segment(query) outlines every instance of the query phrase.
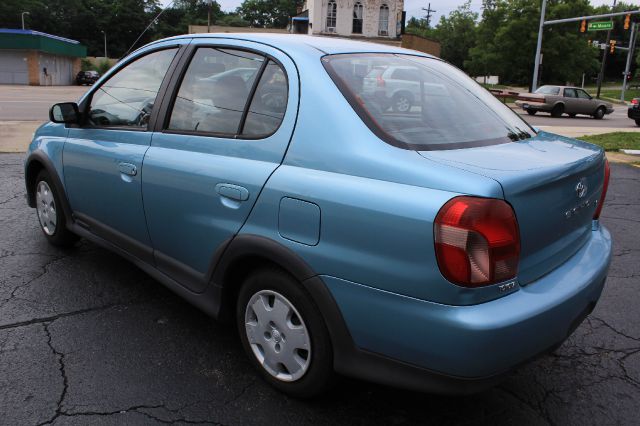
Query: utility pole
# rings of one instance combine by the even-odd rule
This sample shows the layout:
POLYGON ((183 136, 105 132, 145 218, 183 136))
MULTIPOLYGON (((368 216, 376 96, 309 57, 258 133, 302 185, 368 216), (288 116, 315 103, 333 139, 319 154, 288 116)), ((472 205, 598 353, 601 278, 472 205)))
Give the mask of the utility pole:
POLYGON ((431 6, 429 2, 428 7, 429 8, 422 8, 426 13, 427 11, 426 19, 426 23, 428 29, 430 26, 431 14, 436 12, 436 10, 431 9, 431 6))
POLYGON ((634 51, 635 44, 636 38, 636 27, 637 27, 636 23, 632 23, 631 30, 629 46, 624 75, 623 76, 623 83, 621 91, 621 96, 620 100, 624 102, 625 93, 627 82, 628 76, 630 72, 630 67, 634 51))
POLYGON ((539 28, 537 43, 535 58, 533 78, 531 91, 534 92, 536 91, 538 83, 538 78, 539 68, 541 57, 541 51, 543 31, 544 29, 545 16, 547 0, 542 0, 541 10, 541 14, 539 28))
POLYGON ((22 27, 22 30, 25 30, 25 24, 24 15, 27 14, 29 15, 30 13, 27 11, 23 12, 21 14, 22 27))
MULTIPOLYGON (((603 57, 600 72, 598 76, 596 98, 600 98, 601 88, 602 83, 604 78, 604 74, 606 66, 607 56, 608 58, 609 49, 606 47, 610 45, 611 35, 611 30, 607 30, 607 36, 605 44, 605 48, 603 53, 603 57)), ((613 8, 616 4, 616 0, 613 0, 613 8)))
POLYGON ((208 9, 207 28, 207 33, 210 33, 211 20, 211 16, 212 0, 208 0, 208 9))

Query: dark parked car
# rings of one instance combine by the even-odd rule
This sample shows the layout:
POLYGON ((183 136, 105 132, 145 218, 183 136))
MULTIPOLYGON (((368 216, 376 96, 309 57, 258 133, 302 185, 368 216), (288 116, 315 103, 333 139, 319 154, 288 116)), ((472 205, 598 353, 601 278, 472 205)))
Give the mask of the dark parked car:
POLYGON ((636 125, 640 126, 640 98, 634 98, 628 108, 628 118, 635 120, 636 125))
POLYGON ((79 85, 91 85, 97 81, 99 79, 100 75, 97 71, 81 71, 77 74, 76 79, 76 83, 79 85))

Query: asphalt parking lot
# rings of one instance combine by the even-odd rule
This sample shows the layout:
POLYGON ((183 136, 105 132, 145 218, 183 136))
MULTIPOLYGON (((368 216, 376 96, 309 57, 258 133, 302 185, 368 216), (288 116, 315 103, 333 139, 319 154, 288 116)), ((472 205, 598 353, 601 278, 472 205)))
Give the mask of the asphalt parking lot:
POLYGON ((404 391, 344 379, 328 396, 312 401, 298 401, 283 396, 258 379, 246 361, 233 328, 213 322, 126 261, 84 240, 68 251, 48 246, 38 227, 35 213, 25 205, 22 175, 22 155, 0 154, 0 390, 0 425, 243 424, 349 424, 541 424, 566 425, 637 424, 640 413, 640 264, 637 259, 640 252, 640 167, 612 164, 612 182, 602 220, 614 236, 614 258, 606 288, 596 310, 565 344, 554 353, 521 368, 499 386, 480 394, 464 397, 443 397, 404 391))

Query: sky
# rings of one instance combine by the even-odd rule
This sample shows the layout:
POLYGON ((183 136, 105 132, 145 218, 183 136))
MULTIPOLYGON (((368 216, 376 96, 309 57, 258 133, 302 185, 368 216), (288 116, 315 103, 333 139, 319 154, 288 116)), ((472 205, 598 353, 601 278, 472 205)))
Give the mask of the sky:
MULTIPOLYGON (((438 22, 441 15, 447 15, 454 10, 460 5, 464 3, 464 0, 405 0, 405 9, 407 13, 407 18, 413 16, 422 17, 426 14, 421 8, 427 8, 430 2, 431 8, 436 11, 433 15, 432 25, 438 22)), ((223 11, 234 11, 242 2, 242 0, 217 0, 223 11)), ((481 12, 482 0, 472 0, 471 4, 474 11, 481 12)), ((596 5, 609 4, 613 4, 613 0, 591 0, 591 4, 596 5)), ((623 0, 627 3, 638 4, 640 7, 640 0, 623 0)), ((172 0, 160 0, 163 4, 167 4, 172 0)))

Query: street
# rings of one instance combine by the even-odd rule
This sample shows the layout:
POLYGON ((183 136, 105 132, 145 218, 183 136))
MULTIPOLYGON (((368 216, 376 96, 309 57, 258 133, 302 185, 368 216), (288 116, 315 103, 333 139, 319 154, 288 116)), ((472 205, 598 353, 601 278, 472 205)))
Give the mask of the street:
POLYGON ((43 122, 48 120, 48 115, 49 109, 54 103, 68 101, 75 102, 88 90, 89 86, 38 86, 0 85, 0 121, 36 121, 43 122))
POLYGON ((1 154, 0 159, 0 383, 0 425, 15 425, 218 424, 318 424, 337 425, 368 424, 547 424, 568 425, 633 424, 638 417, 640 404, 640 301, 639 284, 640 222, 640 168, 612 163, 612 179, 602 221, 610 229, 614 242, 614 258, 604 293, 594 312, 556 352, 525 365, 494 389, 467 397, 444 397, 405 391, 345 379, 328 395, 317 400, 301 401, 287 398, 260 380, 245 358, 233 327, 212 321, 125 260, 84 240, 71 250, 61 250, 47 244, 39 229, 35 213, 25 203, 22 165, 23 155, 1 154))
POLYGON ((618 131, 633 131, 640 128, 636 126, 635 122, 627 117, 627 106, 615 104, 614 107, 614 112, 605 116, 602 120, 597 120, 589 116, 581 115, 571 118, 566 114, 558 118, 553 118, 550 114, 541 112, 533 116, 530 115, 520 108, 514 107, 514 110, 526 121, 532 125, 544 127, 548 126, 569 127, 604 128, 612 128, 621 129, 618 131))

